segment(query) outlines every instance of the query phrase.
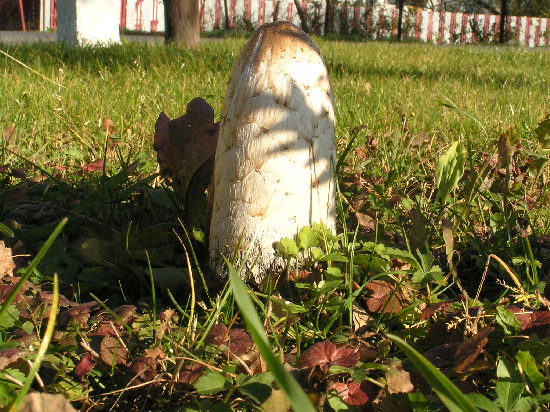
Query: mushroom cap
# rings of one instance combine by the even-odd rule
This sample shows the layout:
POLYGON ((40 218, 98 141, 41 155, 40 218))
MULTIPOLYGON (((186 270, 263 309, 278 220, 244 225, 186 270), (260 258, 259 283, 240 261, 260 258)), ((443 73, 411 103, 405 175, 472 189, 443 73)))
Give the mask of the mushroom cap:
POLYGON ((284 262, 275 254, 273 243, 296 234, 300 228, 320 222, 333 231, 335 226, 335 149, 333 100, 330 79, 320 52, 311 39, 299 28, 288 22, 277 22, 261 26, 246 44, 233 69, 223 105, 214 169, 214 194, 210 235, 210 253, 214 270, 222 277, 225 273, 225 266, 221 255, 232 256, 237 253, 239 261, 246 258, 245 267, 251 271, 253 281, 260 284, 267 272, 284 267, 284 262))

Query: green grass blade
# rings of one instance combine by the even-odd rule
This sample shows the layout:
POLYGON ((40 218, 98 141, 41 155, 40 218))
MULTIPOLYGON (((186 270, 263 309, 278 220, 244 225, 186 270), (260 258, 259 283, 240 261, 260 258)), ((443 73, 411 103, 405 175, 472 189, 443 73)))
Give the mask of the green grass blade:
POLYGON ((33 382, 43 360, 54 332, 59 304, 59 291, 57 274, 54 275, 53 295, 50 313, 45 333, 32 367, 24 382, 24 384, 16 399, 9 409, 9 412, 14 412, 18 411, 18 408, 29 390, 32 383, 33 382))
POLYGON ((24 284, 34 271, 37 266, 44 257, 49 249, 69 219, 64 218, 56 227, 39 251, 36 256, 25 270, 19 281, 9 295, 0 309, 0 319, 4 316, 6 311, 17 295, 24 284))
POLYGON ((261 320, 248 293, 248 289, 232 265, 227 261, 230 282, 235 299, 239 307, 246 324, 249 332, 257 346, 259 351, 273 374, 277 383, 286 395, 293 409, 300 412, 316 411, 307 395, 295 379, 284 367, 277 357, 273 354, 271 346, 265 334, 261 320))
POLYGON ((478 412, 478 410, 466 396, 440 371, 411 346, 397 336, 389 334, 385 335, 394 342, 407 356, 413 363, 419 371, 428 382, 447 408, 452 412, 478 412))

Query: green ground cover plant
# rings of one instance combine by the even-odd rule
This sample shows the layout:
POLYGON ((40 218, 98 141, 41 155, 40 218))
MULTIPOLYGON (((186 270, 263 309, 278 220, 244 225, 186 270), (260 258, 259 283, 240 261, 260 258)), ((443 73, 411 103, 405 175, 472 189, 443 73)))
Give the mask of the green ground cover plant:
POLYGON ((0 408, 23 402, 26 390, 62 395, 83 410, 282 410, 316 408, 327 410, 450 410, 527 411, 550 409, 550 295, 547 285, 550 273, 549 151, 550 137, 550 54, 548 50, 334 41, 316 38, 331 74, 337 115, 339 229, 334 235, 321 226, 307 227, 275 246, 288 263, 285 271, 261 288, 251 289, 239 280, 240 269, 230 266, 231 282, 220 282, 207 273, 203 245, 186 230, 181 202, 170 186, 156 174, 156 157, 152 145, 155 120, 162 110, 172 118, 184 113, 187 102, 198 95, 206 99, 219 115, 231 67, 245 40, 238 38, 205 40, 200 48, 190 51, 171 45, 124 44, 105 48, 72 48, 57 44, 0 45, 0 211, 0 408))

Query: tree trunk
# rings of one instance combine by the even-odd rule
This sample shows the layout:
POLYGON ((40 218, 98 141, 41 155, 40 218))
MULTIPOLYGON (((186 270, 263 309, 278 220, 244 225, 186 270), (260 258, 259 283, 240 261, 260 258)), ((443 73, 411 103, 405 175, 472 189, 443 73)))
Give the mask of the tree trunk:
POLYGON ((229 13, 228 1, 226 0, 224 0, 224 4, 225 20, 225 30, 229 30, 231 27, 229 13))
POLYGON ((199 0, 165 0, 165 42, 175 42, 183 45, 188 48, 197 47, 200 43, 200 7, 199 0))
POLYGON ((307 9, 305 13, 302 8, 299 0, 294 0, 294 3, 296 7, 298 15, 300 19, 301 27, 304 32, 308 34, 309 30, 307 18, 307 9))
POLYGON ((401 42, 402 38, 403 13, 404 9, 404 0, 398 0, 398 13, 397 34, 397 41, 401 42))
POLYGON ((214 273, 222 277, 227 273, 223 256, 230 259, 236 255, 236 265, 242 264, 254 283, 261 283, 270 272, 284 269, 284 262, 275 252, 273 244, 283 238, 294 237, 302 227, 322 223, 333 232, 335 228, 335 147, 334 114, 331 85, 325 65, 317 47, 302 30, 287 21, 263 25, 246 44, 233 69, 223 105, 214 169, 214 195, 210 231, 210 257, 214 273))
POLYGON ((504 44, 506 40, 506 35, 505 31, 506 25, 505 23, 507 15, 507 0, 502 0, 501 3, 500 21, 499 28, 499 42, 500 44, 504 44))

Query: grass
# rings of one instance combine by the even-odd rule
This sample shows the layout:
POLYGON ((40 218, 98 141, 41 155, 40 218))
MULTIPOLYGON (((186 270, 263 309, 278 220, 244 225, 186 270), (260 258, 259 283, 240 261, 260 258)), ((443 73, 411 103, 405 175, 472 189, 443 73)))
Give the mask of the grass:
MULTIPOLYGON (((483 410, 548 410, 549 347, 547 277, 550 269, 548 139, 550 52, 544 49, 457 47, 316 39, 331 73, 335 98, 339 155, 339 231, 328 239, 322 228, 306 228, 295 238, 282 241, 281 252, 289 262, 287 277, 263 290, 249 291, 276 357, 288 367, 315 406, 330 410, 381 408, 405 404, 416 410, 437 410, 455 401, 456 386, 483 410), (434 395, 426 381, 438 376, 401 338, 416 348, 449 378, 434 395), (299 254, 310 256, 307 262, 297 261, 299 254)), ((59 274, 59 312, 56 330, 32 387, 43 392, 61 392, 79 407, 180 410, 272 409, 287 402, 278 382, 280 369, 271 356, 268 370, 258 357, 258 338, 263 352, 267 346, 255 324, 249 335, 230 287, 211 280, 203 270, 200 244, 189 242, 178 220, 183 218, 179 198, 155 175, 156 157, 152 147, 153 126, 160 111, 179 117, 192 97, 203 96, 219 115, 231 67, 245 40, 238 38, 208 40, 192 52, 173 45, 124 44, 107 48, 71 48, 57 44, 3 45, 0 49, 29 66, 35 72, 0 54, 0 126, 5 134, 0 146, 0 235, 16 258, 17 268, 31 280, 14 288, 8 277, 2 279, 2 311, 0 323, 0 407, 14 401, 22 389, 50 315, 54 274, 59 274), (39 264, 33 259, 64 216, 70 219, 39 264)))

